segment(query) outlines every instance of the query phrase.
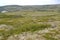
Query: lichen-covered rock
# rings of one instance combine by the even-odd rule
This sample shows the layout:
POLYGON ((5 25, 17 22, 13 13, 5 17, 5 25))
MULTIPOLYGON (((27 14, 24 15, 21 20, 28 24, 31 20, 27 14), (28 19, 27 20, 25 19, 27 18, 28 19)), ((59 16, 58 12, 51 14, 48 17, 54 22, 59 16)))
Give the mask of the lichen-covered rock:
POLYGON ((4 30, 7 31, 13 29, 13 26, 4 24, 1 24, 0 26, 0 30, 4 30))
POLYGON ((28 33, 22 33, 24 34, 15 35, 8 37, 8 39, 6 40, 45 40, 45 38, 40 35, 28 33))

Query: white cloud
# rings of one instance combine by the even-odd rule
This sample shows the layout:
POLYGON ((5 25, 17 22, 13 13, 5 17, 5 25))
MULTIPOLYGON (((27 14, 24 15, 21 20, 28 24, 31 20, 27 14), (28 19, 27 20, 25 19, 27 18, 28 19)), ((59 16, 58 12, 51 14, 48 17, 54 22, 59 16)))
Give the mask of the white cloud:
POLYGON ((48 4, 55 3, 55 0, 1 0, 0 3, 0 5, 9 5, 13 4, 20 5, 37 5, 48 4))

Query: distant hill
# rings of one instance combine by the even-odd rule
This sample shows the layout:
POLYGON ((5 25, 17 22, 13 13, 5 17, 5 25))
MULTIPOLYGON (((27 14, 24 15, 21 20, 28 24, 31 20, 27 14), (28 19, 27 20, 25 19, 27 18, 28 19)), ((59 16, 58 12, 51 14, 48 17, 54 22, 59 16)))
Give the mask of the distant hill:
POLYGON ((12 5, 0 6, 0 12, 3 11, 7 11, 11 12, 16 11, 47 11, 56 10, 60 11, 60 4, 55 4, 57 5, 34 5, 24 6, 16 5, 12 5))

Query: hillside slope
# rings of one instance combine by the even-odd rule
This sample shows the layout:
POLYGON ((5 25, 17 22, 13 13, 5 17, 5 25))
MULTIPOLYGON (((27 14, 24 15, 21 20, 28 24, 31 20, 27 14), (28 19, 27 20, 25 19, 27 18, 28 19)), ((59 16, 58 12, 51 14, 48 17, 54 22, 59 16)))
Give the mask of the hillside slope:
POLYGON ((55 4, 57 5, 31 5, 27 6, 26 4, 26 6, 14 5, 1 6, 0 7, 0 12, 3 11, 46 11, 50 10, 48 11, 52 10, 56 10, 60 11, 60 4, 55 4))

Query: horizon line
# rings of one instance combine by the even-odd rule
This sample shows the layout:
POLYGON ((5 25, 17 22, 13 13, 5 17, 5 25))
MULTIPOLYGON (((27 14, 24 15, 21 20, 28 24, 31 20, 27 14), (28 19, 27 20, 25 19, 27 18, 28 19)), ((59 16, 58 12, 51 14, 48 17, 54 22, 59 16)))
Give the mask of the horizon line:
MULTIPOLYGON (((25 5, 13 4, 8 4, 10 5, 14 5, 25 6, 35 6, 31 4, 32 5, 25 5)), ((39 4, 42 5, 60 5, 58 4, 39 4)), ((0 5, 1 6, 9 6, 7 5, 0 5)))

